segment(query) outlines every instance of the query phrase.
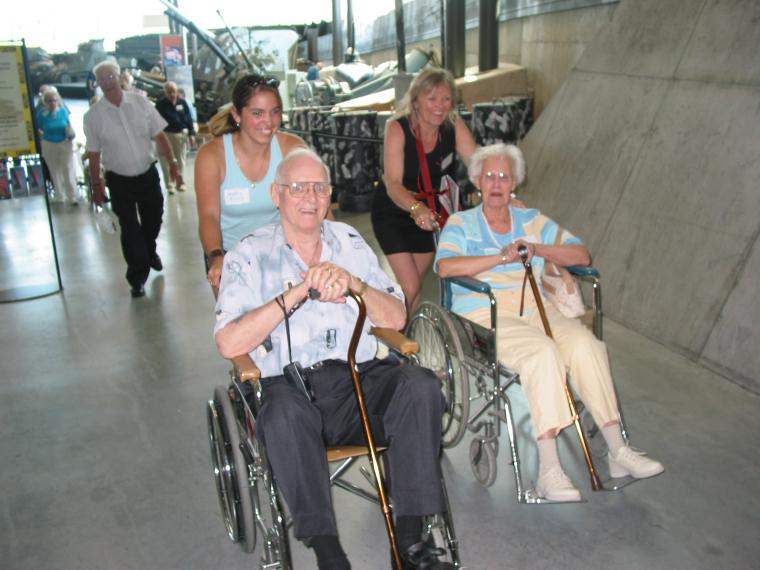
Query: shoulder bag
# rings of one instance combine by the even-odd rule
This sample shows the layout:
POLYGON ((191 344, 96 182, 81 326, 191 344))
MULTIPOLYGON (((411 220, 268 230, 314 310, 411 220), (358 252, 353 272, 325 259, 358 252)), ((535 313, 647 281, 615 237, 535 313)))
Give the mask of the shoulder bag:
MULTIPOLYGON (((586 311, 581 291, 578 283, 566 269, 553 263, 545 261, 541 279, 545 295, 559 312, 567 318, 576 318, 582 316, 586 311)), ((561 245, 562 230, 559 228, 554 245, 561 245)))

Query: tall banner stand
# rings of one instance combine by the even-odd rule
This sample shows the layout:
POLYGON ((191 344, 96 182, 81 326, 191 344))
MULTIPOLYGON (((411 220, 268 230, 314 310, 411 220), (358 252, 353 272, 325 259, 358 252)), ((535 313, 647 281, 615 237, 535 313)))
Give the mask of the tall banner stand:
POLYGON ((52 222, 51 210, 39 152, 40 142, 34 115, 34 101, 25 41, 0 42, 0 303, 34 299, 57 293, 63 290, 58 256, 52 222), (41 230, 43 217, 47 218, 47 231, 41 230))

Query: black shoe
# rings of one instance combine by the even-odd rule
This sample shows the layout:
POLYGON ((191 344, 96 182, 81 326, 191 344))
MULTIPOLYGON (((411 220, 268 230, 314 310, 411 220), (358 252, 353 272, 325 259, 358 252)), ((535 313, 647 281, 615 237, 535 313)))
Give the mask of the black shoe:
POLYGON ((156 271, 162 271, 163 267, 162 261, 158 254, 154 254, 151 258, 149 264, 150 267, 156 271))
POLYGON ((437 560, 446 553, 444 549, 436 547, 428 542, 418 542, 409 547, 402 555, 403 570, 411 570, 415 569, 428 570, 454 570, 454 565, 448 562, 437 560))
POLYGON ((132 297, 133 298, 137 298, 145 296, 145 290, 143 285, 133 285, 130 292, 132 297))

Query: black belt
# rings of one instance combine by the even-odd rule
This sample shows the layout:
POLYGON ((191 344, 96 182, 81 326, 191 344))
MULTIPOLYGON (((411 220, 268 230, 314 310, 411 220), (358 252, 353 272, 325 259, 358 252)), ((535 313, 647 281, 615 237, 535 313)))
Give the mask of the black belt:
POLYGON ((156 164, 156 161, 153 161, 150 165, 147 170, 140 174, 132 176, 124 175, 118 173, 110 170, 106 170, 106 175, 115 176, 119 177, 124 178, 134 179, 143 177, 151 173, 154 168, 156 164))

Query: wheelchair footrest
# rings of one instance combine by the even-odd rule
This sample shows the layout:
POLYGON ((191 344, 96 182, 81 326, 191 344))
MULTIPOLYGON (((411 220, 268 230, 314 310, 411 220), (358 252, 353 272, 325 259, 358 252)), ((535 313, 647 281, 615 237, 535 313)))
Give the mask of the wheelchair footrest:
POLYGON ((578 501, 555 501, 537 496, 535 489, 529 489, 524 491, 518 499, 519 504, 538 505, 547 505, 575 504, 588 502, 583 498, 578 501))
POLYGON ((626 477, 615 478, 609 477, 603 480, 603 491, 617 491, 634 483, 642 479, 637 479, 631 476, 624 476, 626 477))

